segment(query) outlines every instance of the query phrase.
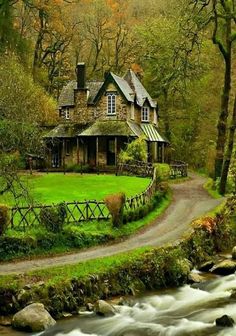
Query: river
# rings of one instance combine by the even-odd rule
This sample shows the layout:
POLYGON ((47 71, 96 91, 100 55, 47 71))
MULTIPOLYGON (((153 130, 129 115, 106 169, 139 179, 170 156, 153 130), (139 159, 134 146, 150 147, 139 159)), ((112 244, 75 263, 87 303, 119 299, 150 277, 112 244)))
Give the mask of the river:
MULTIPOLYGON (((231 294, 232 290, 236 290, 236 274, 224 277, 220 277, 210 280, 198 285, 186 285, 178 289, 171 289, 159 292, 145 294, 145 296, 129 299, 129 304, 121 306, 117 306, 120 311, 115 316, 104 318, 92 315, 86 315, 58 322, 56 326, 50 330, 39 334, 33 334, 39 336, 127 336, 211 336, 215 335, 220 336, 231 336, 236 335, 236 326, 233 328, 220 328, 215 326, 215 319, 225 314, 230 315, 236 322, 236 299, 231 298, 231 294)), ((20 336, 31 335, 24 333, 20 333, 7 329, 2 328, 0 331, 1 336, 20 336)))

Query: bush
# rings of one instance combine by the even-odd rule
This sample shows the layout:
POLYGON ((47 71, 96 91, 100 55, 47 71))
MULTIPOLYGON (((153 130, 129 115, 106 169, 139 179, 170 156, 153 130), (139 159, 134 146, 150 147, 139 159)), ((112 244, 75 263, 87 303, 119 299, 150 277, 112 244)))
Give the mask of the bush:
POLYGON ((127 145, 127 146, 126 150, 121 151, 120 155, 119 156, 119 160, 122 162, 127 162, 136 160, 139 161, 147 161, 148 153, 147 149, 147 145, 146 141, 144 137, 139 137, 127 145))
POLYGON ((125 194, 123 193, 117 193, 119 194, 110 195, 105 198, 105 203, 112 217, 112 222, 114 227, 120 227, 123 223, 123 216, 125 201, 125 194))
POLYGON ((8 207, 5 205, 0 205, 0 236, 3 235, 3 234, 6 230, 9 220, 8 207))
POLYGON ((48 231, 52 232, 57 233, 62 231, 66 216, 66 209, 65 205, 63 203, 49 207, 45 207, 41 209, 40 213, 40 217, 41 223, 48 231))
POLYGON ((82 173, 91 172, 91 167, 88 165, 70 164, 72 165, 67 165, 66 170, 68 172, 82 173))
POLYGON ((157 182, 166 181, 170 178, 170 166, 168 164, 162 163, 157 163, 159 164, 154 164, 154 166, 156 169, 156 176, 157 182))

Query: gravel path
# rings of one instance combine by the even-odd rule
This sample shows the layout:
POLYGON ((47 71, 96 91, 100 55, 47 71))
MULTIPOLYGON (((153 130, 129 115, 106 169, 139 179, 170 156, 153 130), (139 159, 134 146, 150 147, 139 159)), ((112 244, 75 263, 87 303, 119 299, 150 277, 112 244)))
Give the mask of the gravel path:
POLYGON ((172 184, 173 196, 173 201, 166 211, 149 226, 123 241, 112 245, 95 247, 76 253, 53 257, 0 264, 0 275, 12 274, 14 273, 18 274, 33 270, 62 265, 78 263, 78 262, 108 256, 127 251, 143 246, 159 246, 168 243, 174 242, 180 238, 190 227, 191 221, 209 211, 221 203, 222 199, 212 199, 206 191, 202 187, 205 181, 203 177, 192 175, 190 180, 177 184, 172 184))

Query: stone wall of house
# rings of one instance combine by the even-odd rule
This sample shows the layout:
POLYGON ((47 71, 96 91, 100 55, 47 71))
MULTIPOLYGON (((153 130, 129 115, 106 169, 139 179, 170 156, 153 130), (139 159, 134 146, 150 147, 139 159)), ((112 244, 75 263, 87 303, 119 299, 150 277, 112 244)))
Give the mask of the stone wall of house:
POLYGON ((87 90, 85 89, 82 89, 75 91, 75 105, 73 117, 72 121, 82 124, 86 124, 90 122, 94 121, 94 107, 92 106, 87 105, 87 90))
POLYGON ((104 120, 126 120, 128 117, 130 109, 129 104, 123 97, 117 89, 115 85, 112 83, 110 83, 107 88, 106 90, 95 107, 94 112, 94 117, 95 119, 104 120), (107 98, 106 93, 108 93, 109 92, 117 92, 116 101, 116 115, 108 115, 107 112, 107 98))
MULTIPOLYGON (((130 107, 129 119, 133 120, 137 123, 141 123, 142 122, 141 120, 142 108, 136 105, 134 107, 134 118, 132 118, 132 107, 130 107)), ((149 122, 152 123, 157 124, 157 116, 155 119, 156 109, 149 107, 149 122)), ((148 106, 147 104, 146 106, 148 106)))

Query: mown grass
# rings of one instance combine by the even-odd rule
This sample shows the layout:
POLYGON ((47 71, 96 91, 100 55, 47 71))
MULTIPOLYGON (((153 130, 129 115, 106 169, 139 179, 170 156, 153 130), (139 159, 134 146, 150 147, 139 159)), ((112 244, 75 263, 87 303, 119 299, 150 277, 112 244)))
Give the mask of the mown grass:
MULTIPOLYGON (((31 176, 22 175, 22 179, 27 187, 35 203, 47 204, 58 203, 65 201, 71 202, 69 201, 98 200, 102 200, 105 196, 123 191, 128 197, 139 193, 146 189, 146 188, 150 182, 150 178, 142 178, 130 176, 125 176, 86 174, 82 175, 78 174, 69 173, 65 175, 61 173, 50 173, 48 174, 39 174, 31 176)), ((5 194, 4 196, 0 196, 0 203, 11 205, 15 204, 13 197, 9 194, 5 194)))

